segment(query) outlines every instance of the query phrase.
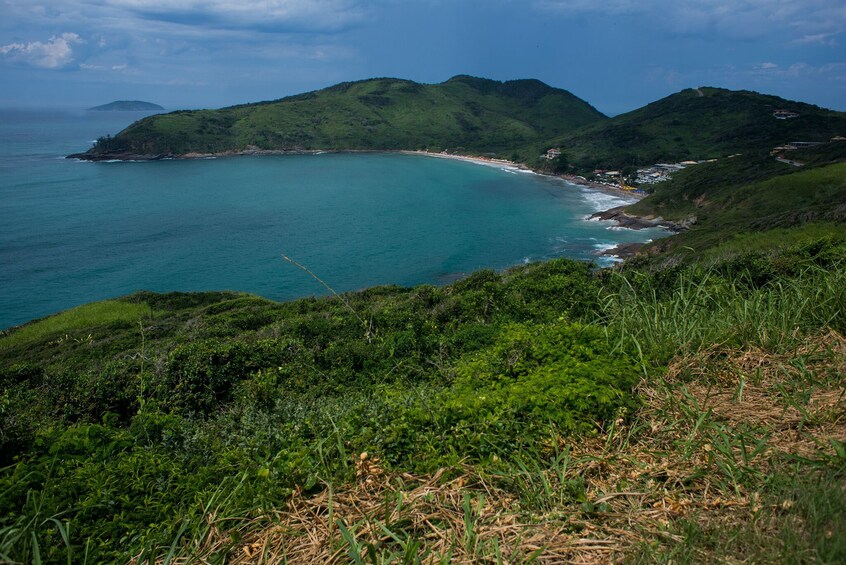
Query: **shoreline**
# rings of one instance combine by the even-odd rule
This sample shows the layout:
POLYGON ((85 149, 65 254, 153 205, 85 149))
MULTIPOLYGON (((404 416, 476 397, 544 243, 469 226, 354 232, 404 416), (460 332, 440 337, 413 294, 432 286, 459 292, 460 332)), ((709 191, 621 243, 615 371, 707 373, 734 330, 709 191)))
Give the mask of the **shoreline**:
POLYGON ((525 165, 504 159, 496 159, 484 157, 430 152, 417 150, 398 150, 398 154, 420 155, 439 158, 459 160, 490 166, 501 166, 546 177, 560 179, 568 183, 588 188, 616 196, 625 196, 637 200, 645 198, 646 194, 624 190, 607 185, 590 181, 582 177, 571 174, 555 174, 539 171, 525 165))
MULTIPOLYGON (((613 196, 619 197, 623 196, 638 200, 645 198, 646 194, 633 192, 612 187, 605 184, 592 182, 579 176, 570 174, 553 174, 537 171, 523 164, 503 159, 495 159, 483 157, 406 150, 399 153, 465 161, 488 166, 501 166, 550 178, 560 179, 567 183, 597 191, 613 196)), ((654 228, 663 228, 672 234, 688 229, 689 225, 652 217, 638 217, 624 212, 628 204, 594 212, 586 219, 591 220, 614 222, 615 226, 635 230, 654 228)), ((649 244, 652 240, 642 242, 621 242, 612 247, 596 253, 597 257, 608 257, 616 259, 620 262, 638 255, 643 247, 649 244)))
MULTIPOLYGON (((570 174, 554 174, 536 170, 524 164, 504 159, 496 159, 488 157, 434 152, 420 150, 336 149, 283 150, 279 149, 261 149, 249 146, 242 150, 233 150, 211 153, 191 152, 179 155, 169 154, 147 155, 124 153, 93 157, 87 153, 71 154, 65 158, 99 162, 139 162, 165 160, 211 159, 244 156, 270 156, 371 153, 389 153, 430 157, 463 161, 485 166, 498 167, 561 180, 565 183, 619 197, 627 197, 636 201, 646 198, 646 194, 629 191, 590 181, 581 176, 570 174)), ((615 226, 636 230, 657 227, 661 227, 672 233, 687 230, 689 225, 665 220, 661 218, 640 217, 624 213, 624 209, 630 204, 625 204, 591 214, 587 219, 614 222, 615 226)), ((615 258, 623 261, 638 254, 643 246, 650 242, 641 243, 620 243, 613 247, 597 253, 597 256, 615 258)))
POLYGON ((536 170, 526 165, 508 160, 477 156, 430 152, 421 150, 352 149, 301 149, 295 150, 273 149, 260 149, 256 147, 249 147, 242 150, 230 150, 218 152, 190 152, 183 154, 144 154, 124 153, 106 154, 96 157, 86 153, 67 154, 66 159, 95 162, 140 162, 164 160, 207 159, 246 156, 269 156, 372 153, 392 153, 423 156, 464 161, 490 166, 500 166, 520 171, 563 180, 571 184, 586 187, 613 195, 624 195, 637 200, 644 198, 648 195, 619 189, 608 185, 590 181, 580 176, 569 174, 553 174, 536 170))

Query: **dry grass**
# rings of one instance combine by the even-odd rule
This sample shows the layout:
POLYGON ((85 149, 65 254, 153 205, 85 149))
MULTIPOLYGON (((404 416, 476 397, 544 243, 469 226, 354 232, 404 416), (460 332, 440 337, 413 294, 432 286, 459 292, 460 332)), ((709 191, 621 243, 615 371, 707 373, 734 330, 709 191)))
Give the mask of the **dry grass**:
MULTIPOLYGON (((259 518, 239 528, 245 533, 229 556, 228 563, 349 563, 351 546, 343 536, 340 524, 347 528, 364 547, 369 543, 382 558, 394 555, 407 539, 419 540, 421 546, 415 557, 423 563, 477 563, 481 562, 522 563, 531 555, 538 563, 605 563, 619 555, 624 547, 638 538, 620 521, 619 527, 579 519, 580 512, 528 517, 514 495, 485 483, 468 471, 456 478, 445 480, 443 471, 428 477, 415 477, 411 475, 368 477, 338 492, 328 488, 316 496, 294 496, 286 510, 259 518)), ((227 532, 218 532, 196 553, 208 555, 227 546, 230 538, 227 532)), ((618 498, 640 497, 640 493, 619 493, 618 498)), ((370 562, 365 548, 360 555, 366 562, 370 562)))
POLYGON ((808 339, 795 351, 788 354, 772 354, 756 348, 740 351, 725 351, 711 350, 690 359, 677 359, 670 368, 669 379, 677 379, 684 375, 698 377, 697 381, 685 387, 703 410, 711 410, 713 418, 735 428, 745 425, 765 429, 772 433, 769 443, 771 448, 786 453, 809 457, 832 440, 846 441, 846 390, 843 379, 846 374, 846 338, 830 330, 827 334, 808 339))
MULTIPOLYGON (((209 562, 210 555, 227 555, 227 563, 525 563, 604 563, 622 560, 637 546, 672 546, 683 541, 674 527, 681 518, 709 527, 737 529, 753 526, 758 537, 777 547, 784 524, 801 531, 802 519, 790 516, 791 501, 764 501, 758 490, 775 459, 793 456, 812 457, 828 449, 828 439, 846 440, 846 339, 833 332, 810 339, 790 354, 776 354, 756 349, 737 351, 711 349, 694 356, 675 359, 661 384, 642 382, 639 392, 645 404, 627 423, 621 418, 604 434, 566 445, 550 446, 550 459, 534 470, 512 468, 507 479, 472 468, 444 470, 428 477, 385 473, 377 459, 364 453, 356 460, 357 482, 336 488, 329 486, 317 495, 295 494, 285 509, 269 513, 229 529, 210 516, 210 534, 183 549, 191 555, 170 562, 209 562), (573 481, 583 486, 582 494, 564 495, 573 481), (762 512, 772 516, 788 516, 787 521, 760 520, 762 512)), ((693 549, 697 560, 732 562, 744 559, 713 554, 705 547, 693 549)))

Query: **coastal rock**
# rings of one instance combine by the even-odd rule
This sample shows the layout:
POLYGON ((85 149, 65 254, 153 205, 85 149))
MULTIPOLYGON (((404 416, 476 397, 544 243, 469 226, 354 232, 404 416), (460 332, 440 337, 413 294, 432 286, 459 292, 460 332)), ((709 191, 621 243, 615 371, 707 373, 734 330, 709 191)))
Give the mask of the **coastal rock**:
POLYGON ((681 222, 677 222, 666 220, 660 217, 651 217, 653 216, 641 217, 632 215, 625 212, 626 205, 595 213, 589 217, 592 219, 611 221, 615 221, 619 226, 631 229, 637 230, 654 227, 663 227, 674 232, 686 231, 695 221, 695 217, 688 218, 681 222))
POLYGON ((90 151, 87 152, 67 155, 66 159, 75 159, 87 161, 151 161, 176 158, 171 154, 138 154, 126 152, 97 153, 90 151))
POLYGON ((631 243, 623 243, 606 250, 601 253, 602 256, 615 257, 622 259, 628 259, 637 255, 645 244, 643 243, 633 242, 631 243))

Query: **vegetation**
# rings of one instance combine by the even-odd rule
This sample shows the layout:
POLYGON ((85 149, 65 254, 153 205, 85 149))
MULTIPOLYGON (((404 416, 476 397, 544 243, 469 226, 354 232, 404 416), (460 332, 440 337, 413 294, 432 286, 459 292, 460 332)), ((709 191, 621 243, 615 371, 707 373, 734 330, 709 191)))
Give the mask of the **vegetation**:
POLYGON ((376 79, 340 84, 321 90, 273 101, 214 110, 182 111, 150 117, 136 122, 113 138, 100 140, 84 157, 93 159, 124 155, 180 155, 193 152, 210 153, 251 149, 296 151, 301 150, 367 150, 426 149, 437 151, 446 149, 478 153, 507 152, 516 147, 561 134, 605 117, 589 105, 566 91, 550 87, 535 79, 500 82, 458 75, 442 84, 426 85, 399 79, 376 79))
POLYGON ((589 172, 595 169, 620 169, 641 167, 660 162, 677 162, 690 159, 701 160, 726 157, 738 153, 759 154, 793 141, 825 142, 846 132, 846 113, 827 110, 815 106, 748 91, 731 91, 715 87, 684 90, 636 110, 565 133, 527 151, 525 157, 534 160, 548 147, 560 147, 568 162, 578 171, 589 172), (799 113, 799 117, 786 120, 775 119, 772 112, 777 109, 788 109, 799 113))
POLYGON ((755 248, 763 250, 784 245, 785 239, 799 242, 826 236, 843 241, 843 223, 846 218, 846 161, 846 142, 835 142, 797 153, 808 162, 803 168, 780 163, 768 155, 744 155, 691 167, 674 175, 672 180, 657 185, 654 194, 627 208, 626 212, 641 216, 659 216, 671 220, 692 222, 690 229, 673 237, 657 241, 647 247, 648 252, 661 254, 654 260, 661 263, 711 258, 717 260, 755 248))
MULTIPOLYGON (((102 137, 89 152, 73 156, 88 159, 130 158, 263 150, 423 150, 492 155, 518 161, 549 173, 589 173, 596 169, 620 169, 628 174, 653 163, 722 158, 730 155, 761 156, 775 147, 794 141, 826 142, 846 132, 846 114, 753 92, 709 88, 687 89, 639 109, 610 119, 567 91, 553 88, 535 80, 495 81, 461 75, 440 84, 428 85, 397 79, 375 79, 340 84, 321 90, 272 101, 214 110, 180 111, 139 120, 114 137, 102 137), (794 119, 778 120, 772 113, 783 108, 800 114, 794 119), (561 148, 561 156, 551 161, 540 158, 551 147, 561 148)), ((817 149, 808 159, 816 165, 824 155, 817 149)))
POLYGON ((261 149, 453 149, 504 152, 530 162, 551 146, 562 146, 562 156, 543 165, 557 172, 642 165, 661 160, 722 157, 678 173, 628 212, 694 222, 690 230, 647 246, 648 252, 611 271, 563 259, 496 272, 483 270, 449 286, 379 287, 329 298, 277 303, 241 293, 137 294, 72 310, 8 331, 0 343, 0 562, 418 563, 647 561, 846 562, 846 432, 846 236, 843 231, 846 167, 842 141, 794 151, 801 168, 774 160, 768 150, 789 140, 826 141, 844 130, 845 115, 760 94, 707 88, 688 90, 610 120, 569 94, 534 81, 497 82, 459 76, 439 86, 387 79, 350 83, 274 102, 211 111, 179 112, 139 121, 116 137, 102 139, 88 156, 261 149), (800 117, 776 121, 773 109, 794 110, 800 117))
POLYGON ((251 559, 263 551, 267 560, 391 562, 553 559, 557 556, 623 555, 656 560, 703 554, 718 559, 741 550, 760 561, 791 556, 836 561, 846 555, 840 509, 843 456, 837 421, 842 418, 846 320, 844 243, 824 242, 705 267, 679 267, 657 273, 636 269, 595 272, 586 264, 561 259, 496 273, 485 270, 447 287, 381 287, 336 297, 279 303, 237 293, 134 295, 26 325, 0 340, 2 368, 0 507, 0 558, 13 561, 72 562, 251 559), (751 402, 756 410, 789 411, 796 446, 774 433, 773 421, 745 411, 751 402), (744 541, 715 544, 722 531, 740 521, 744 541))

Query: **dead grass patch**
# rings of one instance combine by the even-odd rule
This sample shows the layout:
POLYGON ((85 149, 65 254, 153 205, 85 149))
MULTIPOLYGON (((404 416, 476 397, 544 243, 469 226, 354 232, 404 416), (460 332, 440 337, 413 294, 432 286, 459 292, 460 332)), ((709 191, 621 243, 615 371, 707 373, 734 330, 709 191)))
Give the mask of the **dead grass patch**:
MULTIPOLYGON (((356 459, 356 482, 314 494, 296 493, 284 508, 229 528, 211 515, 209 534, 182 553, 192 556, 170 561, 208 563, 211 555, 226 555, 226 563, 442 563, 604 563, 622 560, 638 545, 674 546, 684 541, 675 528, 680 520, 691 520, 707 531, 735 531, 752 527, 755 538, 778 547, 781 528, 803 529, 801 517, 792 515, 792 501, 764 501, 758 490, 774 459, 789 454, 809 458, 828 448, 828 439, 846 440, 846 339, 835 332, 807 339, 795 352, 778 354, 757 349, 731 350, 714 348, 674 360, 663 383, 642 381, 638 391, 645 404, 630 419, 621 418, 602 435, 554 446, 566 459, 534 471, 512 469, 508 482, 470 467, 426 476, 385 473, 377 458, 364 453, 356 459), (581 496, 562 496, 572 480, 585 486, 581 496), (555 500, 544 505, 532 500, 537 493, 553 493, 555 500), (762 446, 750 451, 756 439, 762 446)), ((700 561, 734 561, 707 548, 694 547, 692 551, 700 561)))
MULTIPOLYGON (((409 543, 417 543, 409 554, 422 563, 521 563, 533 558, 539 563, 606 563, 621 555, 622 550, 639 536, 622 521, 616 527, 605 522, 580 519, 580 511, 550 514, 545 516, 528 516, 514 495, 485 483, 468 470, 456 479, 444 480, 444 470, 426 478, 409 475, 363 477, 355 484, 336 491, 329 488, 314 496, 295 495, 286 509, 263 516, 239 527, 237 532, 216 529, 203 546, 194 550, 195 557, 175 560, 171 562, 211 562, 195 556, 228 553, 227 563, 351 563, 359 556, 364 562, 393 562, 402 563, 409 543)), ((638 493, 619 493, 616 497, 642 496, 638 493)))
POLYGON ((668 373, 668 379, 675 382, 695 376, 701 378, 686 385, 686 389, 701 409, 711 411, 713 418, 735 428, 746 425, 770 432, 769 446, 779 451, 807 457, 830 444, 831 440, 846 441, 846 338, 833 331, 809 338, 794 352, 776 354, 756 348, 744 350, 729 350, 709 349, 696 356, 674 360, 668 373))

